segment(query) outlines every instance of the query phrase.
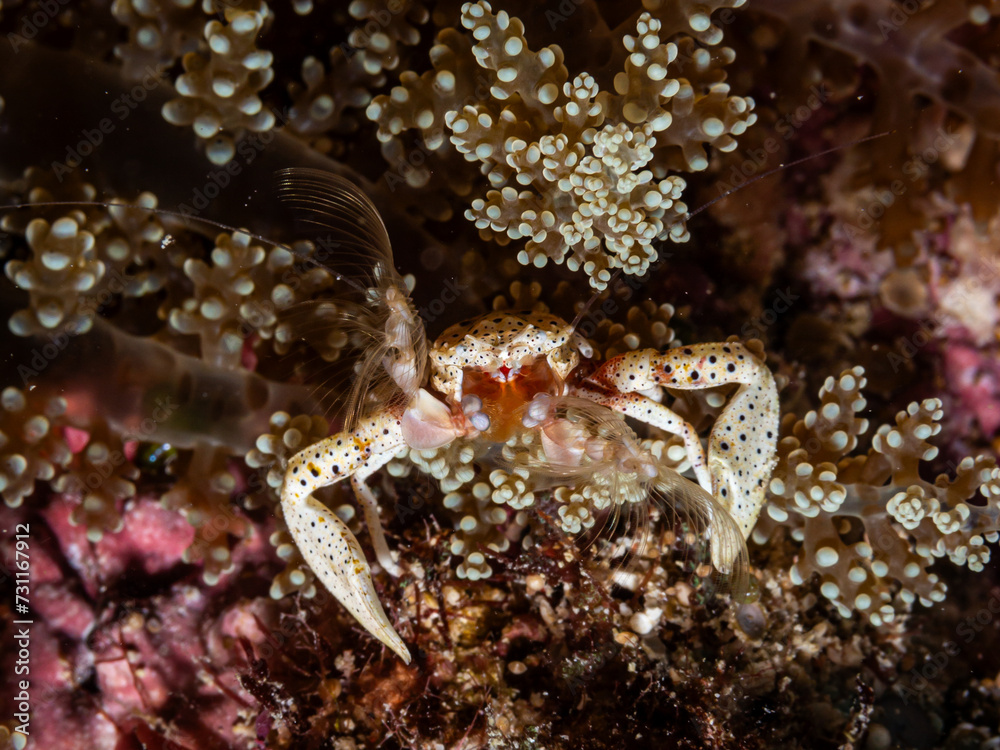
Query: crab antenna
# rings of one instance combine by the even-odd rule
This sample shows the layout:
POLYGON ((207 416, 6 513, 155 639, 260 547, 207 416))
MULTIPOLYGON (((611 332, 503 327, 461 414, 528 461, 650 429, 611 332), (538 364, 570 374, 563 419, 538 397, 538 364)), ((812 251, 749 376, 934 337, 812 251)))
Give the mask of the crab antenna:
MULTIPOLYGON (((894 133, 894 129, 874 134, 843 144, 829 148, 817 153, 811 154, 787 163, 783 163, 757 176, 742 184, 728 190, 694 210, 685 214, 684 219, 689 220, 721 200, 742 189, 777 172, 784 170, 823 156, 867 142, 894 133)), ((596 301, 601 292, 599 291, 593 294, 572 322, 571 331, 574 331, 588 310, 596 301)), ((613 274, 608 283, 609 288, 613 285, 622 272, 620 268, 613 274)))
POLYGON ((176 218, 184 222, 193 221, 234 233, 240 233, 269 246, 283 249, 310 265, 323 269, 330 273, 339 281, 345 282, 364 292, 363 288, 352 279, 346 277, 329 266, 299 253, 289 246, 242 228, 238 228, 222 222, 203 217, 166 209, 98 201, 47 201, 49 202, 26 203, 0 206, 0 211, 33 208, 69 206, 83 206, 112 208, 120 208, 126 210, 140 210, 176 218))
POLYGON ((686 214, 685 220, 689 220, 721 200, 742 189, 777 172, 841 150, 849 148, 896 132, 894 129, 867 136, 848 143, 835 146, 817 153, 808 155, 787 163, 783 163, 757 176, 742 184, 732 188, 694 210, 686 214))
MULTIPOLYGON (((594 304, 604 290, 598 290, 593 293, 586 303, 581 309, 573 320, 570 327, 571 333, 575 332, 577 327, 586 313, 594 304)), ((607 288, 611 288, 622 272, 622 268, 618 268, 614 272, 607 283, 607 288)))

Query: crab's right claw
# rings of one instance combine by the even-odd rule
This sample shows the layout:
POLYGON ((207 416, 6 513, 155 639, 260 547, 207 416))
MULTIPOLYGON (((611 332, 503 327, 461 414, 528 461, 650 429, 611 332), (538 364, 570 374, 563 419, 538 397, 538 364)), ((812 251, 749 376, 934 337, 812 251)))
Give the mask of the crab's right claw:
POLYGON ((407 664, 412 660, 408 649, 388 619, 376 595, 368 563, 355 536, 338 516, 311 496, 286 499, 282 505, 286 523, 305 560, 326 587, 370 633, 391 649, 407 664))

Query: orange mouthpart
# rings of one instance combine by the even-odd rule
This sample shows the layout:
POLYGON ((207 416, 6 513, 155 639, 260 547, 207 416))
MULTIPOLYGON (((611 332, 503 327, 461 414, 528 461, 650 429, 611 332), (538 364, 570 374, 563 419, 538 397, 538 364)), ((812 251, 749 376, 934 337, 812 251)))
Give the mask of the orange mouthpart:
POLYGON ((560 383, 545 359, 539 359, 527 366, 522 366, 519 372, 511 376, 511 368, 506 366, 497 367, 500 378, 488 371, 472 368, 464 369, 462 389, 463 395, 476 395, 483 401, 483 412, 490 418, 490 429, 483 433, 484 437, 494 442, 506 442, 520 428, 525 406, 539 393, 559 394, 560 383))

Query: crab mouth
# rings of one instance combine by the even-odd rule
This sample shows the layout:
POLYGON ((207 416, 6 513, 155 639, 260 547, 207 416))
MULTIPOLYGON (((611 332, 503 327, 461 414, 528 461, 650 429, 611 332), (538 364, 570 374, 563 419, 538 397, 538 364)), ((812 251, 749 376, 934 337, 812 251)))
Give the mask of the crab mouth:
POLYGON ((491 376, 495 380, 502 383, 510 382, 517 378, 521 370, 521 365, 519 364, 512 367, 502 365, 493 371, 487 371, 491 376))
POLYGON ((488 427, 480 432, 488 433, 490 440, 505 441, 521 426, 521 417, 525 407, 539 393, 550 393, 554 395, 560 391, 561 383, 545 359, 536 359, 527 363, 503 364, 493 369, 466 368, 463 373, 462 389, 463 405, 468 397, 473 396, 479 400, 472 414, 480 414, 484 417, 476 417, 477 424, 488 427))

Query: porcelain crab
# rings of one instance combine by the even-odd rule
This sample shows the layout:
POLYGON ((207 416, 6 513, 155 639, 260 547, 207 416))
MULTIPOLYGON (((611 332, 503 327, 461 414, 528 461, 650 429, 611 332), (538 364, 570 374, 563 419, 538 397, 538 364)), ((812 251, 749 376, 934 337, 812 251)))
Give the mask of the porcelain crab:
POLYGON ((338 516, 312 496, 317 489, 349 478, 367 524, 377 560, 391 576, 402 572, 389 551, 379 518, 377 500, 365 481, 402 451, 438 449, 460 439, 505 445, 526 434, 536 447, 527 464, 534 470, 567 481, 605 481, 610 477, 632 480, 613 483, 614 502, 629 502, 663 480, 666 472, 649 452, 643 450, 623 421, 625 416, 681 437, 698 485, 676 477, 697 490, 686 495, 708 527, 713 566, 731 573, 745 553, 745 541, 758 517, 775 460, 779 415, 777 389, 771 372, 749 349, 737 342, 691 345, 663 351, 640 349, 598 362, 586 340, 557 316, 528 312, 490 313, 452 325, 428 348, 422 323, 393 264, 388 237, 373 205, 353 184, 321 171, 296 169, 281 173, 280 186, 283 197, 315 225, 332 227, 354 222, 373 263, 364 290, 380 321, 370 331, 372 346, 361 362, 343 431, 300 451, 289 461, 280 495, 284 517, 300 552, 321 581, 366 629, 409 664, 411 653, 388 619, 375 592, 368 563, 355 536, 338 516), (655 398, 661 388, 698 389, 736 383, 737 387, 708 436, 707 453, 693 427, 655 398))

